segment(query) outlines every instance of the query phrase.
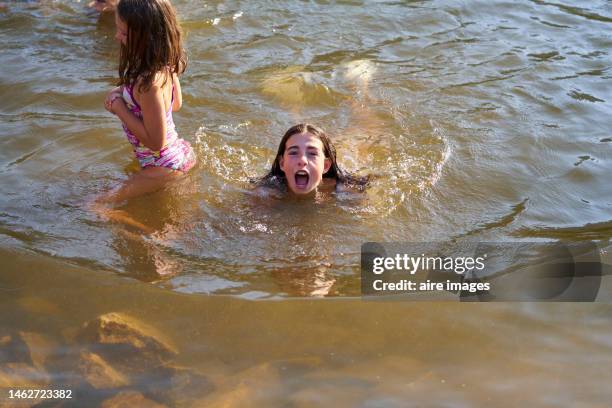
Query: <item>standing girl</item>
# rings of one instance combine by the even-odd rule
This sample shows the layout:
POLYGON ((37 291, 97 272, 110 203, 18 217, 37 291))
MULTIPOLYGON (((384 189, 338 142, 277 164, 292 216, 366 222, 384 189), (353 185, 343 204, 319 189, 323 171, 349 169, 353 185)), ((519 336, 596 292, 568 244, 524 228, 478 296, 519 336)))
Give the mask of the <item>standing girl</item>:
MULTIPOLYGON (((116 25, 116 39, 120 43, 119 86, 110 91, 105 101, 105 108, 121 120, 125 134, 141 167, 141 171, 134 175, 117 190, 97 200, 98 203, 114 203, 160 189, 167 182, 184 174, 195 165, 195 157, 191 144, 178 137, 171 113, 181 107, 182 97, 178 75, 184 72, 186 65, 186 58, 182 45, 180 28, 176 18, 176 13, 169 0, 119 0, 115 15, 116 25)), ((103 212, 111 218, 122 218, 117 210, 103 212)))

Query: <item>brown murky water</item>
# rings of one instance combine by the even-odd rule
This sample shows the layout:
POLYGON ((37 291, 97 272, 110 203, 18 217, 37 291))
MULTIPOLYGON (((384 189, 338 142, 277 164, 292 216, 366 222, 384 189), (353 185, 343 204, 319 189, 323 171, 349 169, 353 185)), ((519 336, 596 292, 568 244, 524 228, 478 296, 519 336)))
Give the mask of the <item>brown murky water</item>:
MULTIPOLYGON (((596 240, 608 265, 612 229, 612 155, 610 67, 612 8, 609 2, 475 2, 279 1, 175 2, 185 33, 190 66, 182 79, 184 107, 174 115, 180 135, 194 144, 201 161, 188 177, 167 190, 126 203, 123 209, 156 232, 147 235, 99 220, 85 209, 87 200, 123 181, 136 167, 117 121, 103 109, 102 100, 114 81, 117 55, 112 16, 100 18, 87 12, 83 3, 64 1, 6 2, 0 9, 1 62, 0 81, 0 261, 0 342, 7 351, 21 332, 45 337, 54 364, 42 364, 47 387, 74 386, 76 398, 68 406, 93 406, 123 390, 137 390, 150 399, 167 405, 342 406, 606 406, 612 397, 605 382, 612 349, 611 310, 609 304, 492 304, 470 305, 400 302, 365 302, 359 299, 359 249, 366 241, 509 240, 596 240), (341 165, 352 171, 378 175, 367 195, 320 196, 313 202, 259 198, 252 193, 249 179, 266 173, 282 133, 294 123, 308 120, 325 128, 337 144, 341 165), (122 312, 164 333, 179 351, 169 363, 193 370, 185 386, 158 380, 175 376, 144 377, 127 385, 96 388, 76 380, 83 375, 81 352, 91 345, 75 336, 84 323, 108 312, 122 312)), ((4 352, 1 363, 37 365, 33 358, 22 361, 4 352)))

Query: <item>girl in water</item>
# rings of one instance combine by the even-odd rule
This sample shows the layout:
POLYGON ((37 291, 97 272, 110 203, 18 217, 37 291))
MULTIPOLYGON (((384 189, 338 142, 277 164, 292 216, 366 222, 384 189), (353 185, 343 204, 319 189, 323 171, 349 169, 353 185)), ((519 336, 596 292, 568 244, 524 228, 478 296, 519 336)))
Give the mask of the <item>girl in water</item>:
POLYGON ((337 163, 335 149, 330 140, 323 130, 311 124, 298 124, 289 129, 282 138, 270 172, 257 182, 258 186, 278 189, 302 196, 315 192, 320 188, 338 191, 351 190, 363 191, 367 187, 370 177, 366 176, 361 177, 350 174, 342 170, 337 163))
POLYGON ((141 171, 128 179, 118 190, 105 195, 97 200, 97 210, 109 218, 134 225, 123 211, 115 210, 100 210, 102 203, 117 203, 123 200, 158 190, 168 182, 182 176, 194 166, 196 160, 192 147, 188 142, 178 137, 173 120, 172 112, 181 108, 182 96, 178 75, 184 72, 186 65, 186 57, 182 46, 181 33, 174 9, 168 0, 119 0, 115 15, 116 29, 115 39, 120 43, 119 86, 110 91, 105 101, 105 108, 121 120, 125 134, 141 167, 141 171))

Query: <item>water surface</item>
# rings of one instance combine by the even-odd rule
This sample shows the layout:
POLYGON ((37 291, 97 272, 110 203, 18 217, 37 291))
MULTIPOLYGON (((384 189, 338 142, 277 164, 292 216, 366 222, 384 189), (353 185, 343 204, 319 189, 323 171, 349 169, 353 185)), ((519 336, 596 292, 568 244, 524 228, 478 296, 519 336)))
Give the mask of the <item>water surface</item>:
POLYGON ((600 371, 609 366, 610 310, 607 305, 453 305, 363 302, 359 300, 359 249, 366 241, 525 240, 596 240, 606 252, 612 232, 612 191, 609 180, 612 154, 610 65, 612 10, 609 2, 363 1, 174 1, 185 32, 189 65, 181 80, 185 104, 174 116, 180 135, 195 146, 200 162, 187 178, 163 191, 125 203, 121 208, 156 232, 149 235, 101 220, 86 210, 86 202, 123 181, 138 169, 116 119, 103 109, 103 99, 115 80, 118 54, 112 17, 90 14, 83 3, 63 0, 48 2, 7 2, 0 10, 0 36, 3 46, 0 79, 0 231, 3 265, 17 257, 21 260, 2 275, 3 326, 9 331, 31 329, 59 337, 62 326, 78 326, 98 313, 124 309, 171 332, 180 343, 183 358, 204 369, 210 357, 220 362, 206 374, 222 378, 266 362, 313 356, 319 360, 288 375, 304 388, 271 381, 263 404, 338 402, 350 406, 377 390, 364 406, 384 406, 413 397, 416 406, 432 399, 430 391, 452 386, 452 392, 439 394, 436 405, 461 406, 504 403, 512 407, 530 400, 543 405, 593 406, 609 399, 600 371), (335 141, 341 166, 352 172, 377 176, 364 196, 321 194, 311 202, 257 197, 248 180, 266 174, 284 130, 302 120, 321 125, 335 141), (42 326, 37 313, 21 306, 31 296, 47 298, 60 309, 42 326), (377 371, 396 374, 384 386, 371 376, 377 371), (103 286, 125 285, 127 289, 114 297, 103 286), (205 323, 198 323, 207 310, 220 310, 205 323), (81 287, 70 282, 81 274, 89 283, 81 287), (78 273, 57 276, 67 265, 78 273), (188 344, 209 344, 204 353, 188 344), (315 300, 311 297, 344 297, 349 299, 315 300), (573 372, 561 368, 571 362, 573 372))

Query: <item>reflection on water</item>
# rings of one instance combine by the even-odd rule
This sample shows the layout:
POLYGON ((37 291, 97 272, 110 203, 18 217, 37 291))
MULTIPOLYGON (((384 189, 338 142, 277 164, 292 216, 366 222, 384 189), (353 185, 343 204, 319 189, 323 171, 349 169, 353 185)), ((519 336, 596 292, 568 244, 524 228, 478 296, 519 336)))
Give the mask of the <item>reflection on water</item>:
POLYGON ((132 228, 122 224, 113 226, 112 230, 115 236, 112 246, 124 262, 120 267, 130 275, 146 281, 155 281, 179 274, 183 270, 181 258, 171 253, 171 243, 179 236, 192 233, 189 228, 200 215, 190 197, 197 193, 196 186, 193 179, 187 176, 166 187, 162 191, 132 200, 117 210, 130 217, 134 224, 142 226, 138 228, 132 228))
MULTIPOLYGON (((1 342, 20 345, 18 331, 44 335, 76 359, 85 345, 65 334, 104 313, 122 311, 171 334, 180 351, 175 364, 198 370, 212 387, 194 397, 212 405, 232 400, 237 405, 327 404, 404 406, 407 398, 422 406, 435 397, 433 405, 543 405, 605 406, 610 399, 600 371, 609 363, 609 311, 606 305, 500 305, 484 308, 359 301, 359 253, 362 242, 593 240, 609 251, 612 196, 608 181, 611 167, 609 30, 612 18, 608 1, 450 2, 446 1, 374 2, 174 1, 185 30, 189 64, 182 81, 185 105, 175 116, 178 133, 196 147, 200 162, 188 177, 163 191, 126 202, 120 209, 153 231, 149 233, 100 220, 87 210, 85 203, 122 182, 134 171, 131 150, 115 120, 102 108, 103 97, 116 79, 117 52, 112 15, 99 18, 79 2, 63 1, 3 2, 0 8, 0 34, 3 46, 0 76, 0 243, 2 264, 14 265, 0 275, 1 342), (349 171, 374 176, 371 188, 364 195, 323 193, 311 202, 255 195, 249 180, 267 173, 284 130, 303 120, 322 126, 335 142, 340 165, 349 171), (575 370, 561 370, 570 361, 575 370)), ((150 394, 145 386, 135 388, 147 398, 172 405, 177 396, 150 394)), ((24 357, 11 368, 35 375, 36 365, 24 357)), ((164 379, 196 379, 176 368, 164 379)), ((94 405, 118 391, 94 393, 94 405)), ((49 375, 62 373, 42 364, 49 375)))

